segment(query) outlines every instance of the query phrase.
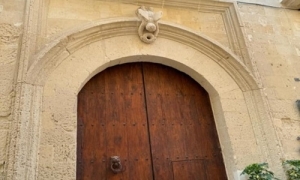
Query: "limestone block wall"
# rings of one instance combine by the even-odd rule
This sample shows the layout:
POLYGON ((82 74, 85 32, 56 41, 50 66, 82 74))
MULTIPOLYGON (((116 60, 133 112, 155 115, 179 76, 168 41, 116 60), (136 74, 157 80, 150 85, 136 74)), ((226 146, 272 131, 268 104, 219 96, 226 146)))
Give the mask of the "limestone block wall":
MULTIPOLYGON (((281 142, 278 146, 281 146, 287 159, 294 158, 299 158, 299 150, 300 144, 295 140, 299 135, 300 129, 299 118, 299 112, 296 107, 295 101, 300 98, 300 83, 295 81, 294 78, 299 78, 300 60, 300 15, 299 11, 279 8, 280 4, 278 1, 270 0, 266 1, 256 1, 251 3, 263 4, 277 6, 275 7, 248 4, 250 1, 242 1, 248 3, 238 3, 238 9, 242 23, 241 28, 243 31, 254 72, 263 85, 263 91, 269 102, 269 111, 281 142)), ((46 39, 43 41, 48 42, 56 38, 63 33, 92 21, 106 18, 119 17, 132 17, 134 12, 138 6, 138 2, 121 3, 114 1, 96 1, 94 0, 84 1, 51 0, 46 7, 48 12, 45 16, 47 23, 44 31, 46 39)), ((156 7, 154 3, 154 9, 163 11, 163 20, 176 23, 190 28, 195 31, 206 35, 219 42, 230 49, 230 39, 226 30, 225 22, 221 14, 216 12, 204 12, 200 10, 194 10, 176 7, 169 7, 163 4, 156 7)))
POLYGON ((0 180, 4 175, 4 170, 5 164, 7 160, 7 150, 9 139, 10 130, 10 126, 12 119, 11 111, 12 111, 14 92, 14 79, 16 72, 19 47, 20 39, 22 32, 24 9, 25 0, 1 0, 0 3, 0 180))
MULTIPOLYGON (((150 2, 145 2, 129 1, 126 3, 120 3, 117 1, 104 1, 90 0, 86 1, 76 0, 72 1, 64 0, 48 0, 48 7, 46 4, 45 9, 48 13, 44 15, 47 22, 45 29, 45 35, 41 36, 46 37, 46 41, 50 41, 62 34, 61 33, 89 22, 107 18, 120 17, 133 17, 137 8, 141 5, 148 5, 150 2)), ((155 11, 163 11, 163 20, 177 23, 190 28, 198 32, 204 33, 206 35, 213 38, 225 46, 229 47, 228 39, 223 18, 220 13, 208 12, 199 11, 197 8, 191 9, 176 7, 162 6, 162 2, 157 4, 152 4, 155 11)))
POLYGON ((300 78, 300 11, 268 7, 256 5, 244 4, 241 3, 238 5, 241 18, 244 24, 243 28, 248 49, 253 65, 256 67, 255 72, 262 82, 264 94, 268 100, 269 104, 269 111, 272 117, 277 133, 281 143, 277 145, 282 147, 286 159, 300 159, 300 142, 296 140, 300 133, 300 113, 296 106, 295 100, 300 99, 300 83, 293 78, 300 78))
MULTIPOLYGON (((29 159, 32 168, 26 177, 30 180, 38 174, 39 179, 63 178, 57 175, 65 175, 67 179, 74 179, 75 173, 75 143, 76 126, 75 121, 69 120, 76 120, 76 94, 85 79, 72 73, 64 77, 65 72, 73 72, 72 66, 77 67, 78 73, 83 65, 75 65, 83 60, 83 54, 96 55, 102 49, 101 60, 94 58, 89 67, 96 68, 101 61, 116 60, 115 55, 125 56, 127 48, 115 49, 115 41, 106 40, 92 43, 79 51, 71 45, 64 50, 64 56, 69 56, 62 65, 53 63, 53 68, 57 66, 58 77, 51 75, 45 89, 41 86, 35 87, 27 82, 22 77, 30 67, 34 65, 35 54, 52 44, 60 37, 91 24, 113 18, 134 18, 136 9, 141 5, 152 6, 155 11, 163 11, 162 21, 168 22, 168 27, 172 25, 186 28, 186 32, 194 32, 209 38, 233 54, 254 74, 261 89, 243 92, 237 88, 237 84, 218 80, 217 73, 211 75, 207 74, 206 80, 213 83, 212 76, 216 82, 215 86, 221 89, 236 88, 225 95, 219 96, 215 94, 211 98, 221 140, 223 144, 229 177, 249 163, 270 160, 275 167, 281 159, 300 159, 300 142, 296 140, 300 133, 300 114, 296 106, 295 101, 300 98, 300 82, 294 80, 300 77, 300 11, 286 9, 282 8, 278 0, 241 0, 246 3, 237 3, 222 9, 222 3, 216 3, 216 8, 208 8, 201 4, 204 1, 186 0, 181 6, 174 0, 167 1, 161 0, 154 1, 118 0, 29 0, 25 8, 25 0, 0 0, 0 180, 7 175, 5 168, 9 153, 13 163, 15 157, 20 164, 9 166, 18 168, 22 170, 16 177, 23 177, 24 166, 21 161, 31 156, 22 154, 22 149, 17 151, 20 158, 9 152, 10 140, 16 138, 12 134, 11 124, 16 121, 16 124, 28 121, 28 130, 32 124, 39 124, 30 133, 16 125, 14 131, 20 129, 30 142, 26 146, 29 150, 33 143, 34 151, 28 153, 35 157, 29 159), (60 107, 65 105, 54 99, 51 93, 55 93, 64 95, 65 91, 73 88, 72 93, 67 93, 71 98, 70 104, 65 104, 70 116, 64 117, 66 113, 60 107), (45 137, 57 137, 49 135, 54 129, 59 133, 72 134, 57 141, 45 141, 45 137), (20 104, 33 101, 25 110, 14 107, 14 95, 19 91, 20 104), (267 115, 262 115, 264 110, 256 112, 254 99, 260 101, 261 92, 266 102, 260 104, 258 109, 266 109, 271 121, 267 121, 267 115), (39 114, 31 111, 38 111, 42 102, 44 110, 40 121, 39 114), (17 122, 18 115, 12 116, 15 112, 23 113, 25 117, 17 122), (21 78, 17 80, 20 90, 15 89, 17 73, 21 78), (62 121, 57 130, 54 125, 58 120, 62 121), (73 80, 78 83, 75 88, 70 85, 73 80), (25 13, 25 9, 31 9, 31 16, 25 13), (41 131, 41 137, 30 135, 41 131), (41 100, 39 94, 50 95, 41 100), (23 23, 28 22, 26 32, 23 28, 23 23), (26 99, 26 93, 36 95, 26 99), (26 37, 21 41, 22 33, 26 37), (67 83, 70 87, 62 88, 67 83), (244 156, 250 151, 251 155, 244 156), (193 2, 200 3, 195 6, 193 2), (256 5, 248 3, 263 4, 256 5)), ((120 37, 119 41, 135 43, 131 47, 131 55, 140 55, 149 54, 178 58, 179 62, 184 61, 192 67, 198 67, 196 58, 205 59, 208 57, 188 49, 192 46, 186 41, 187 47, 163 38, 157 42, 166 45, 159 48, 153 46, 145 47, 133 33, 129 35, 120 37), (168 51, 168 44, 175 47, 185 49, 184 53, 176 55, 168 51), (193 58, 180 58, 184 54, 191 57, 193 52, 193 58)), ((198 70, 200 74, 209 71, 205 69, 198 70)), ((79 37, 74 36, 69 41, 75 41, 79 37)), ((111 65, 123 62, 114 61, 111 65)), ((178 67, 171 63, 166 65, 178 67)), ((177 54, 181 50, 174 50, 177 54)), ((83 75, 89 71, 82 71, 83 75)), ((281 164, 276 166, 281 169, 281 164)), ((213 73, 214 69, 208 69, 213 73)), ((14 171, 11 167, 8 171, 14 171)), ((200 63, 199 68, 204 66, 200 63)), ((15 148, 11 145, 10 150, 15 148)))

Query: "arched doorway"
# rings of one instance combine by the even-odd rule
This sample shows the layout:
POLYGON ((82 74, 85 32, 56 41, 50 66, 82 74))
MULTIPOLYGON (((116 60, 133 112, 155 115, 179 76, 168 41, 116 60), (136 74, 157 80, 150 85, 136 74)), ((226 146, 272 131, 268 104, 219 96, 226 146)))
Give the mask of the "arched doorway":
POLYGON ((204 89, 190 77, 172 68, 154 63, 130 63, 109 68, 95 76, 83 87, 78 96, 77 166, 77 179, 152 179, 204 179, 227 179, 221 151, 208 95, 204 89), (122 172, 115 174, 111 168, 110 156, 119 156, 122 164, 122 172))

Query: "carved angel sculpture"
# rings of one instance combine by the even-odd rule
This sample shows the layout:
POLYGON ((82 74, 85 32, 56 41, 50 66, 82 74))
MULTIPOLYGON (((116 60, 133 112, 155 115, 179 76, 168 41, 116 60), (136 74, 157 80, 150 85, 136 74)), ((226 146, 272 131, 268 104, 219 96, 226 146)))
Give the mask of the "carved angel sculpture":
POLYGON ((137 13, 138 18, 142 20, 142 22, 139 27, 138 32, 139 35, 142 41, 146 43, 151 43, 155 41, 157 36, 159 32, 158 19, 159 21, 162 16, 162 12, 153 12, 152 8, 147 8, 143 6, 139 8, 136 13, 137 13))

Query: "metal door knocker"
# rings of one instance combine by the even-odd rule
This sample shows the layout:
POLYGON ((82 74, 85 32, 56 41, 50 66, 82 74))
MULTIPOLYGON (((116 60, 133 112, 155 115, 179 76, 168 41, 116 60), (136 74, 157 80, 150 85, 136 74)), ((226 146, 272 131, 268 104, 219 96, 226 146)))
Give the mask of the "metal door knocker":
POLYGON ((118 156, 111 156, 110 159, 111 165, 110 167, 113 172, 113 173, 118 174, 116 173, 121 173, 123 171, 123 167, 121 163, 120 157, 118 156))

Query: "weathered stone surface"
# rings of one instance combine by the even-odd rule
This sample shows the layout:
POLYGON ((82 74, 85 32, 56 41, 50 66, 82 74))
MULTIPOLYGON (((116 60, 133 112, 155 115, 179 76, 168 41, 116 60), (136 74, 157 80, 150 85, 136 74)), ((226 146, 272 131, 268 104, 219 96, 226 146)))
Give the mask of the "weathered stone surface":
MULTIPOLYGON (((193 0, 185 2, 160 0, 140 2, 129 0, 126 4, 116 0, 109 1, 87 0, 64 0, 28 1, 28 6, 24 8, 25 0, 14 0, 6 1, 0 0, 0 177, 5 177, 7 173, 21 179, 75 179, 76 155, 76 132, 77 94, 85 83, 93 76, 107 67, 128 62, 147 61, 168 65, 186 73, 196 80, 209 92, 221 145, 229 178, 233 179, 233 174, 240 170, 250 163, 267 161, 280 177, 284 177, 280 163, 281 159, 299 159, 300 144, 296 139, 300 131, 299 111, 295 104, 295 100, 300 98, 300 83, 293 78, 300 78, 300 12, 292 10, 240 3, 236 4, 221 3, 217 1, 199 1, 193 0), (153 5, 155 9, 164 13, 162 20, 166 32, 169 28, 178 29, 171 33, 162 35, 155 43, 148 46, 140 42, 137 36, 138 20, 133 26, 122 22, 133 22, 136 10, 140 5, 153 5), (10 159, 7 161, 7 142, 12 142, 10 159), (114 22, 104 27, 114 29, 106 32, 98 24, 114 22), (16 90, 14 84, 17 73, 20 88, 16 90), (250 75, 255 75, 254 85, 249 83, 250 75), (9 168, 5 171, 4 161, 11 162, 9 168), (243 62, 246 66, 238 66, 238 61, 243 62), (24 14, 24 9, 30 10, 30 14, 24 14), (113 21, 109 18, 116 18, 120 21, 113 21), (25 38, 20 41, 21 33, 25 38), (204 37, 199 39, 197 33, 204 37), (189 40, 186 35, 193 37, 189 40), (12 124, 13 130, 9 129, 12 124)), ((281 6, 277 0, 256 1, 254 3, 281 6)), ((241 0, 250 3, 255 1, 241 0)))
POLYGON ((289 8, 295 9, 299 9, 300 7, 300 2, 296 0, 282 0, 281 3, 285 6, 289 8))
POLYGON ((5 162, 6 152, 6 146, 7 136, 8 134, 7 130, 0 130, 0 167, 2 164, 3 166, 5 162))
POLYGON ((22 33, 22 29, 21 25, 16 24, 16 25, 8 23, 0 23, 0 35, 3 36, 7 36, 5 37, 12 36, 18 36, 22 33))
POLYGON ((269 7, 265 7, 253 5, 241 5, 239 7, 242 20, 247 23, 244 28, 246 37, 253 36, 247 42, 251 56, 257 68, 257 72, 261 77, 264 87, 264 93, 268 100, 270 109, 268 110, 272 115, 277 132, 279 138, 284 152, 284 158, 291 159, 299 159, 299 153, 296 153, 296 149, 300 147, 299 143, 296 142, 296 134, 299 134, 300 130, 300 126, 295 123, 293 124, 293 128, 287 126, 287 122, 299 122, 299 112, 296 107, 295 100, 299 98, 300 91, 299 87, 299 83, 294 80, 295 77, 299 77, 299 64, 298 47, 300 39, 298 26, 300 15, 299 11, 296 11, 284 9, 276 9, 269 7), (253 16, 254 12, 258 12, 257 15, 253 16), (261 23, 260 29, 256 26, 261 23), (252 11, 252 9, 257 9, 257 11, 252 11), (267 30, 263 30, 262 28, 268 28, 267 30))
POLYGON ((1 96, 0 97, 0 116, 4 117, 8 116, 11 112, 11 102, 12 100, 10 95, 3 95, 1 96))
POLYGON ((66 162, 72 162, 76 161, 76 153, 75 148, 76 150, 76 144, 67 144, 61 143, 63 144, 56 144, 54 147, 54 162, 61 162, 59 163, 66 162))
MULTIPOLYGON (((0 175, 0 179, 2 179, 1 177, 4 177, 5 176, 4 172, 5 173, 4 169, 5 165, 7 158, 6 160, 7 145, 8 131, 6 130, 1 130, 0 128, 0 175)), ((0 124, 1 126, 1 121, 0 124)))
POLYGON ((12 0, 10 1, 0 1, 0 179, 6 179, 6 170, 5 170, 8 161, 7 156, 7 148, 10 146, 7 144, 10 140, 9 134, 10 128, 10 123, 12 119, 12 103, 14 95, 14 90, 13 86, 14 78, 16 74, 17 55, 20 47, 20 37, 22 33, 23 27, 22 27, 24 7, 25 4, 23 0, 12 0))

